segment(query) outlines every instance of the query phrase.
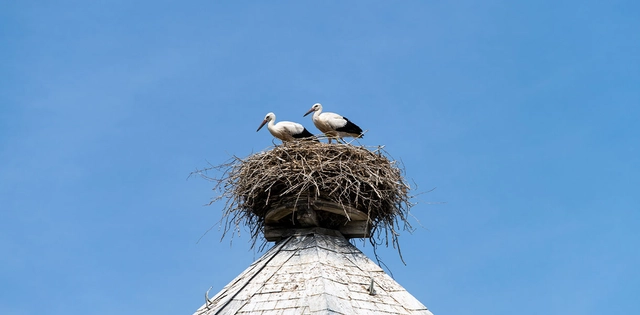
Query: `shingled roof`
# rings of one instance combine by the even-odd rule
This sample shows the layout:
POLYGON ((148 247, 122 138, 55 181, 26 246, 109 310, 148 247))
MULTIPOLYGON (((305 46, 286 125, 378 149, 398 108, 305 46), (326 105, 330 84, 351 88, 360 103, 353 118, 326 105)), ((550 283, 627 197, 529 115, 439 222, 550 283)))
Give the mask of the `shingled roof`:
POLYGON ((316 227, 304 229, 292 229, 290 235, 277 242, 273 247, 196 311, 194 315, 226 315, 247 314, 270 315, 305 314, 342 314, 346 315, 361 314, 414 314, 433 315, 428 309, 353 245, 338 231, 316 227))

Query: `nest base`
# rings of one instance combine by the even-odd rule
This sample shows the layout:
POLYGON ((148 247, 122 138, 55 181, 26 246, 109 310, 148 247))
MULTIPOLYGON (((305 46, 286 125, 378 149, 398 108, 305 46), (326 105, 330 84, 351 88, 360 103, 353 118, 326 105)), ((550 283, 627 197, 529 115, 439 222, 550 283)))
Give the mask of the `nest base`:
POLYGON ((318 227, 337 231, 347 238, 367 238, 371 236, 372 222, 366 213, 349 206, 343 205, 327 200, 312 200, 302 198, 303 201, 290 201, 268 211, 265 216, 264 227, 264 236, 267 241, 277 241, 289 235, 288 230, 307 227, 318 227))
POLYGON ((371 224, 364 221, 353 221, 338 229, 329 229, 320 227, 306 228, 285 228, 266 225, 264 228, 264 236, 267 242, 277 242, 290 236, 295 235, 304 235, 312 233, 318 233, 330 235, 343 235, 346 239, 357 238, 369 238, 371 235, 371 224))

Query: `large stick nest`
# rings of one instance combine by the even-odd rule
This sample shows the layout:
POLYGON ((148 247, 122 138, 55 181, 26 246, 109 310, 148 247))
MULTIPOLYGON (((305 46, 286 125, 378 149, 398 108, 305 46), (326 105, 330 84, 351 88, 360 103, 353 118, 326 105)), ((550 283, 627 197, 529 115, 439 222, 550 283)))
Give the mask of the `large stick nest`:
MULTIPOLYGON (((265 218, 268 211, 286 202, 304 203, 319 199, 354 208, 367 214, 371 224, 372 244, 388 243, 390 238, 394 247, 398 246, 397 239, 399 229, 412 229, 407 220, 411 206, 409 193, 410 187, 403 177, 404 169, 398 162, 390 159, 382 147, 371 148, 342 144, 331 144, 308 141, 291 141, 245 158, 234 157, 226 163, 193 172, 215 183, 214 190, 220 193, 210 204, 223 199, 227 199, 223 211, 223 220, 225 224, 225 234, 232 230, 239 232, 242 226, 248 226, 254 244, 264 230, 265 218), (218 171, 216 176, 209 175, 209 171, 218 171)), ((342 224, 349 219, 345 214, 342 221, 338 218, 323 218, 335 224, 342 224)))

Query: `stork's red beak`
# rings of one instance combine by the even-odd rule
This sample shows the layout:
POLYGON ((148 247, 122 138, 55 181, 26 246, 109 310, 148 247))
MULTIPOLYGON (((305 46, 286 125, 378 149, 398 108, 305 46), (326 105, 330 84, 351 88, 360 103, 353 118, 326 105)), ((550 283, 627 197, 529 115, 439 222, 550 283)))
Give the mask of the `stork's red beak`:
POLYGON ((266 118, 265 120, 263 120, 259 127, 256 131, 259 131, 267 122, 266 118))
POLYGON ((312 108, 302 116, 304 117, 311 113, 315 111, 314 108, 312 108))

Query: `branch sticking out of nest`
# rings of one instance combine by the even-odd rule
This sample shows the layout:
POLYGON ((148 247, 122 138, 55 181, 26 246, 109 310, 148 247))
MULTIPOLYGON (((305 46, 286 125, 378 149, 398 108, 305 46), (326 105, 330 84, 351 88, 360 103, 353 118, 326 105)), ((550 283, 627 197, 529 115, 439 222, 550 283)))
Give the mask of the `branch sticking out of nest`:
MULTIPOLYGON (((371 228, 371 242, 374 247, 383 243, 388 247, 390 239, 394 248, 399 248, 398 238, 400 229, 412 231, 412 228, 408 221, 409 210, 413 205, 408 194, 410 187, 403 178, 404 168, 396 161, 390 159, 382 147, 369 148, 361 146, 292 141, 243 159, 235 156, 223 164, 195 171, 190 175, 198 175, 215 183, 213 190, 219 193, 209 204, 226 199, 223 211, 224 229, 223 237, 229 231, 239 231, 244 224, 251 230, 252 248, 264 230, 267 213, 272 209, 287 202, 302 203, 317 200, 327 201, 359 210, 367 215, 371 228), (217 172, 216 176, 208 176, 209 172, 217 172)), ((336 222, 335 218, 327 221, 336 222)), ((345 209, 345 217, 349 220, 345 209)))

